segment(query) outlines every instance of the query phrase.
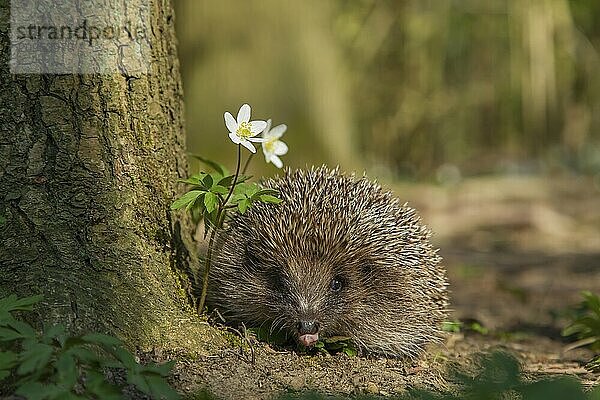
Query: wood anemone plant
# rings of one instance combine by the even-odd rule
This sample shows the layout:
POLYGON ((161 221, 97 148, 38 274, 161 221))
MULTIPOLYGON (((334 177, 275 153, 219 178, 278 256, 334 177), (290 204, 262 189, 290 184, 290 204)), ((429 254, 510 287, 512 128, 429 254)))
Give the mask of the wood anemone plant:
POLYGON ((202 290, 198 305, 198 312, 203 313, 207 296, 210 268, 214 254, 215 238, 218 231, 222 229, 230 214, 236 211, 244 213, 256 202, 274 203, 278 205, 281 201, 276 190, 262 188, 256 183, 248 182, 250 177, 245 175, 247 169, 256 149, 252 143, 261 143, 266 161, 271 162, 278 167, 282 167, 282 163, 278 156, 287 153, 287 146, 279 139, 287 127, 283 124, 270 129, 270 121, 250 121, 250 106, 244 103, 237 114, 237 120, 228 112, 224 113, 225 123, 229 131, 229 137, 237 146, 237 159, 235 173, 231 174, 227 168, 219 163, 197 155, 191 155, 213 170, 211 172, 201 171, 180 182, 190 185, 190 190, 173 202, 170 209, 175 210, 183 208, 190 212, 194 223, 204 222, 204 236, 209 235, 208 246, 206 253, 203 258, 204 266, 202 281, 202 290), (242 170, 242 146, 251 151, 242 170), (262 132, 263 138, 255 137, 262 132))

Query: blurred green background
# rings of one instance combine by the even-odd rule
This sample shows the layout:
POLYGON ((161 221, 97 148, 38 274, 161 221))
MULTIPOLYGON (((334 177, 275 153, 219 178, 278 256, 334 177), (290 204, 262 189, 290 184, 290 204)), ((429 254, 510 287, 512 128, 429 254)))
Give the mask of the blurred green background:
MULTIPOLYGON (((600 176, 600 1, 594 0, 254 0, 176 0, 180 58, 184 83, 189 150, 234 165, 235 153, 223 121, 223 111, 235 113, 244 101, 253 106, 253 119, 273 118, 273 124, 286 123, 289 129, 283 139, 291 147, 283 162, 293 167, 325 163, 387 179, 401 178, 453 182, 461 177, 493 173, 544 174, 577 173, 600 176)), ((279 171, 271 165, 264 164, 260 150, 252 168, 255 173, 271 175, 279 171)))

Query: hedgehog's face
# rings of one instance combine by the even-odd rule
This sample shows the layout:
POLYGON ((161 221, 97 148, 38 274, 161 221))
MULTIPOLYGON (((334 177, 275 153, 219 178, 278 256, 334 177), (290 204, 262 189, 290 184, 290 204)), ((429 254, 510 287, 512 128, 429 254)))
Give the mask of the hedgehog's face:
POLYGON ((285 262, 281 262, 279 257, 270 257, 259 252, 247 251, 244 261, 244 267, 256 277, 260 277, 266 295, 265 320, 270 321, 274 330, 283 329, 289 332, 303 345, 309 347, 313 345, 322 337, 338 335, 348 335, 352 330, 349 314, 356 311, 362 295, 366 293, 364 286, 371 275, 370 263, 365 260, 344 260, 302 255, 287 258, 285 262))

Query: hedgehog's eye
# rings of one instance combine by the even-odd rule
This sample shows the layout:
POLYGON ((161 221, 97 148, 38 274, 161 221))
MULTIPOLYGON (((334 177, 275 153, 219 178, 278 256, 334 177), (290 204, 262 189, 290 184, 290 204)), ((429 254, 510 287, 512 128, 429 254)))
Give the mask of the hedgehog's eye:
POLYGON ((343 283, 341 278, 337 277, 333 279, 332 280, 330 284, 330 289, 334 292, 338 292, 342 289, 343 283))

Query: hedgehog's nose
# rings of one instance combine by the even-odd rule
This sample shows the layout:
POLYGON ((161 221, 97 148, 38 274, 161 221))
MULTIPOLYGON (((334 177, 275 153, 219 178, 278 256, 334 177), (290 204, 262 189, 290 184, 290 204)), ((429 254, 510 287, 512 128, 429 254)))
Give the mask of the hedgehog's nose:
POLYGON ((303 346, 310 347, 317 343, 319 339, 319 333, 318 335, 319 327, 319 323, 313 320, 301 320, 298 324, 298 340, 303 346))
POLYGON ((306 320, 301 320, 298 324, 298 333, 301 334, 316 334, 319 330, 319 324, 317 321, 311 320, 312 321, 306 320))

